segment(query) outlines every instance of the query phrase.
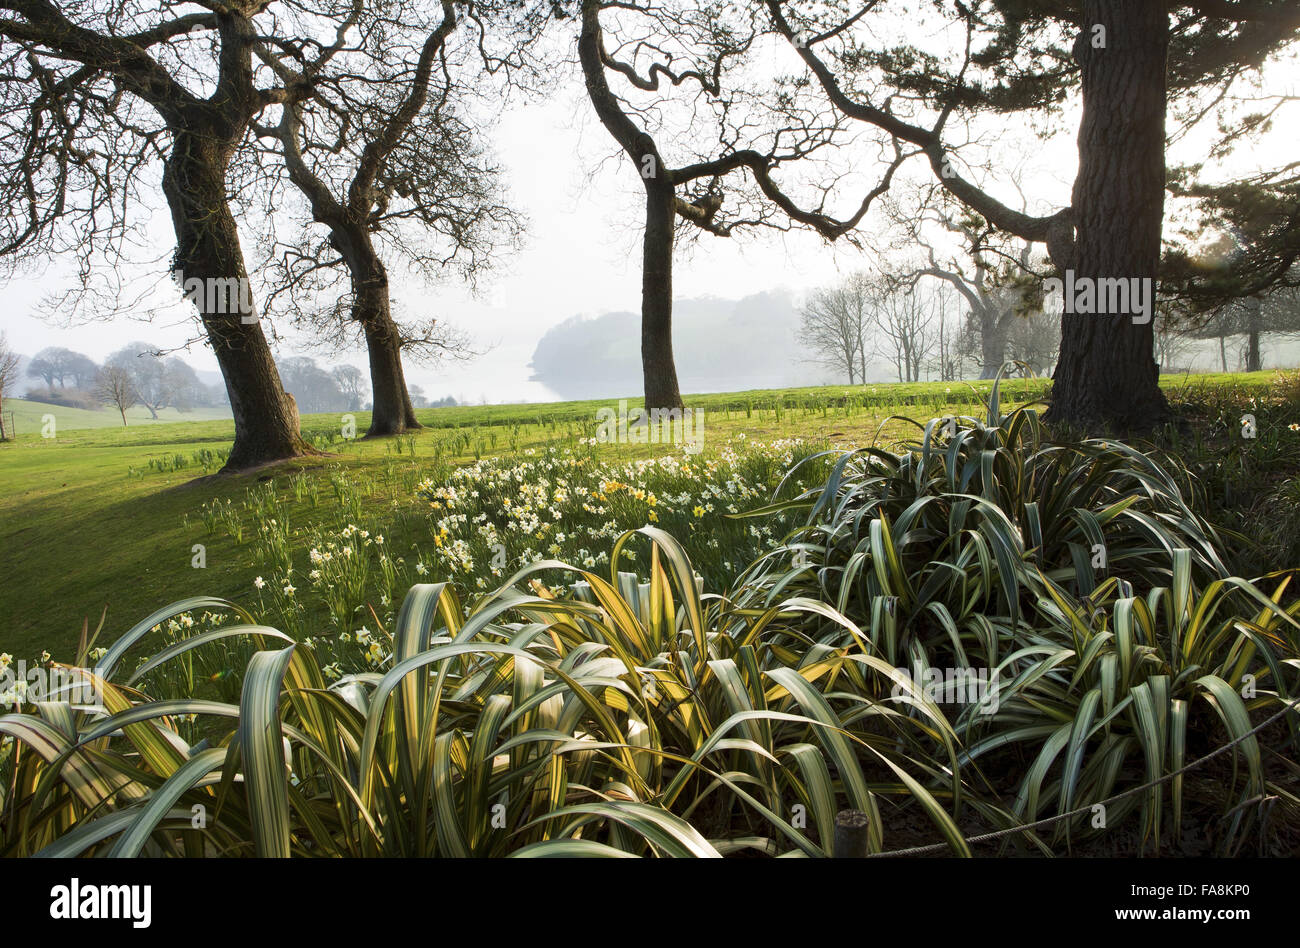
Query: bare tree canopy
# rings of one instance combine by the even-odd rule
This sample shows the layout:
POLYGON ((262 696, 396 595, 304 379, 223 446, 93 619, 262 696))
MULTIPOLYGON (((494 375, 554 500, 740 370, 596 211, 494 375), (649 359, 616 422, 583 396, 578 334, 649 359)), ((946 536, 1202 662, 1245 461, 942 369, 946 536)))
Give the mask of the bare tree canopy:
POLYGON ((136 404, 139 399, 131 372, 122 365, 112 364, 103 367, 98 374, 95 389, 96 395, 119 410, 124 427, 127 425, 125 411, 136 404))
POLYGON ((646 195, 642 264, 642 353, 646 405, 671 409, 682 405, 672 347, 672 264, 677 221, 714 236, 729 236, 748 227, 811 227, 830 240, 850 233, 863 220, 876 198, 887 191, 894 172, 907 156, 896 147, 883 146, 881 180, 842 221, 823 211, 827 187, 812 185, 809 199, 802 205, 781 178, 783 171, 815 156, 833 141, 840 119, 824 107, 808 108, 802 97, 759 95, 744 67, 766 28, 745 9, 663 3, 632 4, 583 0, 578 52, 589 98, 600 121, 639 173, 646 195), (679 121, 670 123, 664 116, 671 112, 679 121))
POLYGON ((485 50, 487 28, 479 8, 446 0, 430 28, 427 5, 399 2, 361 7, 358 16, 339 29, 346 42, 327 64, 305 60, 300 47, 286 43, 261 45, 257 53, 287 88, 310 90, 281 106, 278 124, 258 124, 258 132, 277 147, 286 174, 306 199, 312 220, 324 231, 305 230, 299 239, 276 249, 271 304, 283 293, 290 311, 336 349, 361 337, 369 354, 374 406, 369 435, 394 434, 418 426, 404 378, 402 352, 424 359, 470 355, 464 336, 429 315, 402 325, 392 314, 386 259, 400 258, 410 269, 431 280, 451 271, 471 281, 490 266, 499 248, 516 245, 523 222, 505 203, 499 169, 491 162, 465 102, 482 94, 479 77, 514 64, 485 50), (333 290, 338 302, 321 306, 318 297, 333 290), (346 295, 337 286, 342 271, 350 281, 346 295), (382 31, 382 46, 369 40, 382 31))
POLYGON ((152 418, 157 419, 159 411, 166 408, 188 411, 208 401, 208 394, 193 369, 178 357, 166 357, 153 346, 143 342, 133 342, 112 354, 105 360, 105 366, 125 371, 130 380, 135 402, 148 409, 152 418))
POLYGON ((335 382, 348 403, 348 409, 354 411, 361 410, 369 392, 364 373, 354 366, 347 364, 334 366, 331 372, 335 382))
POLYGON ((823 364, 846 374, 850 385, 865 381, 867 360, 874 354, 871 333, 872 317, 870 311, 873 289, 865 274, 854 274, 835 286, 819 290, 811 294, 801 310, 799 339, 823 364))

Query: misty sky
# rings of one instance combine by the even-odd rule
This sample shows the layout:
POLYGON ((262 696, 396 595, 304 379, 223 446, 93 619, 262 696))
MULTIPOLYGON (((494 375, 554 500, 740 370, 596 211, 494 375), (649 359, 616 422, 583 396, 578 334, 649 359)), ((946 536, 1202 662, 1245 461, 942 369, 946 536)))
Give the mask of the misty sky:
MULTIPOLYGON (((397 314, 435 315, 468 331, 478 347, 492 350, 470 364, 408 368, 408 379, 434 398, 449 394, 468 402, 542 400, 555 396, 529 378, 528 361, 546 329, 576 315, 594 316, 616 310, 639 310, 640 232, 643 192, 630 163, 620 156, 574 81, 539 103, 513 102, 493 135, 493 149, 505 168, 514 204, 530 218, 526 245, 481 282, 477 298, 456 281, 429 289, 389 262, 397 314)), ((676 258, 674 295, 680 299, 707 296, 737 299, 764 291, 785 289, 796 298, 872 261, 846 244, 830 247, 812 233, 721 239, 707 235, 676 258)), ((151 324, 121 320, 62 327, 32 315, 43 294, 70 283, 70 264, 53 264, 42 272, 13 280, 5 289, 2 323, 17 351, 29 356, 44 347, 59 344, 99 359, 132 339, 173 347, 197 335, 191 309, 181 303, 151 324)), ((984 135, 992 154, 1009 167, 1018 166, 1029 211, 1040 213, 1067 200, 1075 162, 1075 115, 1065 116, 1061 133, 1049 144, 1001 134, 984 135)), ((165 260, 175 242, 160 199, 149 229, 154 246, 142 248, 138 258, 165 260)), ((180 354, 199 370, 216 371, 216 362, 202 344, 180 354)), ((1008 181, 991 180, 985 184, 1009 204, 1021 203, 1008 181)), ((277 358, 305 352, 301 339, 289 335, 276 348, 277 358)), ((860 200, 861 193, 844 195, 843 211, 860 200)), ((364 353, 357 351, 346 359, 364 369, 364 353)), ((639 392, 640 378, 630 379, 624 391, 639 392)), ((626 344, 636 350, 640 340, 633 335, 626 344)), ((929 172, 917 162, 917 174, 929 172)))

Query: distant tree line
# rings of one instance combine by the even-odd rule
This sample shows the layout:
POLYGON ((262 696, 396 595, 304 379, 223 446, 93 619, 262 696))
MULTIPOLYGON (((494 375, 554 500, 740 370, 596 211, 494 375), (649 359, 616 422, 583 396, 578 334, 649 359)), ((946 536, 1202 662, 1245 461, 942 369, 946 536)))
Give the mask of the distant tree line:
MULTIPOLYGON (((874 275, 860 272, 809 294, 800 313, 799 341, 812 353, 813 359, 853 384, 867 381, 867 367, 879 359, 894 365, 897 382, 993 377, 1006 362, 1019 362, 1041 376, 1050 372, 1060 354, 1061 314, 1043 309, 1033 286, 1006 270, 1000 277, 978 267, 973 274, 939 269, 934 264, 905 273, 874 275), (930 276, 959 290, 960 305, 947 294, 918 280, 930 276)), ((1190 370, 1189 356, 1198 343, 1213 341, 1220 371, 1258 371, 1263 368, 1266 342, 1300 338, 1300 290, 1280 287, 1250 297, 1230 300, 1200 315, 1170 300, 1162 301, 1153 317, 1155 356, 1162 373, 1190 370)))
MULTIPOLYGON (((302 413, 315 413, 372 411, 374 406, 366 374, 349 363, 323 367, 313 357, 297 356, 277 361, 280 375, 288 390, 294 393, 299 409, 302 413)), ((412 408, 431 408, 458 404, 456 399, 449 396, 436 400, 427 398, 419 385, 406 384, 412 408)))
MULTIPOLYGON (((387 268, 392 260, 432 281, 450 272, 470 279, 517 239, 522 221, 504 202, 498 172, 466 103, 480 95, 498 96, 531 69, 529 50, 540 26, 553 19, 551 8, 510 2, 248 3, 199 6, 172 0, 142 8, 95 0, 85 3, 9 3, 0 19, 0 57, 7 77, 0 103, 0 263, 65 254, 79 258, 81 286, 70 295, 74 306, 97 294, 93 278, 130 257, 139 200, 156 193, 167 205, 176 243, 166 270, 184 285, 202 335, 222 373, 236 431, 226 471, 316 452, 300 434, 298 412, 322 404, 358 404, 353 379, 325 381, 305 363, 292 367, 311 389, 297 392, 283 380, 270 348, 271 320, 303 323, 324 345, 366 348, 373 405, 369 435, 392 435, 418 426, 402 359, 463 358, 469 351, 461 334, 425 312, 400 321, 391 306, 387 268), (240 225, 261 227, 263 312, 256 307, 240 235, 240 225), (304 225, 296 237, 287 235, 283 214, 304 225)), ((134 384, 113 386, 119 397, 154 398, 134 384)), ((121 303, 111 277, 104 291, 116 312, 121 303)))
MULTIPOLYGON (((145 342, 134 342, 110 354, 101 365, 85 354, 61 347, 44 348, 27 362, 25 376, 39 383, 23 392, 26 399, 70 407, 98 410, 107 405, 117 409, 126 425, 126 411, 138 405, 146 409, 154 419, 162 409, 172 408, 181 413, 230 404, 222 385, 206 385, 188 363, 145 342)), ((321 365, 313 357, 295 356, 277 361, 278 373, 294 396, 301 413, 369 411, 374 407, 366 374, 352 364, 321 365)), ((416 384, 409 386, 413 408, 430 408, 458 404, 451 395, 431 401, 416 384)), ((16 387, 19 356, 6 347, 5 389, 16 387)))
POLYGON ((123 410, 137 404, 148 409, 153 418, 165 407, 183 412, 228 404, 223 386, 204 384, 191 366, 179 357, 166 355, 146 342, 134 342, 114 352, 101 364, 85 354, 64 347, 49 347, 41 350, 26 363, 25 377, 39 384, 28 386, 24 394, 26 398, 51 404, 96 410, 108 403, 123 410), (106 396, 106 373, 121 376, 115 387, 117 397, 106 396), (117 403, 129 394, 131 400, 124 406, 117 403))
POLYGON ((1019 295, 986 280, 987 273, 973 278, 926 268, 906 274, 853 274, 838 283, 809 294, 800 315, 799 340, 819 362, 855 384, 867 381, 867 368, 879 359, 891 365, 896 382, 994 377, 1006 362, 1020 362, 1038 375, 1051 371, 1060 349, 1060 315, 1040 310, 1026 310, 1019 295), (918 278, 938 276, 942 283, 918 278), (958 293, 947 284, 955 282, 958 293))

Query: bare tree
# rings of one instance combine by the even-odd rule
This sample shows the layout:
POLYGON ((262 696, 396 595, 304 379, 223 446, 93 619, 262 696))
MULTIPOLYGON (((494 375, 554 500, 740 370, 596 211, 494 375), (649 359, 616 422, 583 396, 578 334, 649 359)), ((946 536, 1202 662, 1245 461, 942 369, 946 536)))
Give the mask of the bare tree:
POLYGON ((941 289, 934 296, 936 312, 935 329, 935 342, 932 352, 931 364, 938 371, 940 381, 952 381, 963 377, 963 364, 962 327, 957 305, 949 299, 949 295, 941 289))
POLYGON ((967 308, 967 319, 959 336, 960 347, 978 362, 980 379, 994 379, 1008 358, 1015 358, 1010 351, 1013 335, 1024 345, 1031 330, 1023 323, 1036 297, 1040 295, 1041 280, 1035 271, 1031 243, 1025 242, 1017 249, 998 239, 994 231, 978 216, 967 213, 958 219, 947 213, 929 214, 922 203, 907 221, 899 220, 898 211, 894 212, 895 220, 905 225, 911 241, 925 248, 929 263, 902 276, 911 285, 923 276, 941 281, 959 293, 967 308), (966 255, 952 254, 942 261, 926 228, 932 221, 962 239, 966 255))
POLYGON ((343 410, 347 403, 345 396, 341 390, 333 373, 319 365, 314 358, 306 356, 295 356, 284 359, 278 364, 288 387, 294 392, 300 411, 307 413, 319 413, 343 410))
POLYGON ((110 355, 105 361, 105 365, 123 369, 131 379, 134 401, 148 409, 152 418, 157 419, 159 410, 173 405, 175 392, 166 362, 155 347, 145 342, 133 342, 110 355))
POLYGON ((368 351, 374 405, 368 436, 395 434, 418 427, 401 364, 403 351, 418 358, 467 357, 472 354, 463 336, 431 318, 404 326, 393 317, 385 255, 401 255, 419 273, 432 277, 454 265, 470 280, 489 264, 499 243, 513 244, 523 226, 500 196, 499 170, 488 160, 458 105, 472 90, 454 77, 459 73, 476 74, 476 59, 499 65, 481 46, 485 27, 473 5, 463 3, 471 22, 459 50, 449 44, 459 27, 456 1, 442 0, 440 21, 430 30, 424 6, 395 1, 374 9, 367 6, 339 35, 358 34, 328 61, 304 62, 300 47, 280 42, 257 50, 286 87, 312 91, 283 105, 278 126, 259 126, 259 133, 277 143, 290 179, 306 198, 314 221, 324 226, 328 237, 313 246, 306 240, 283 250, 278 265, 283 287, 294 298, 303 287, 318 291, 328 269, 346 268, 351 291, 340 305, 319 310, 295 307, 337 344, 359 330, 368 351), (376 28, 385 32, 382 48, 363 41, 376 28))
POLYGON ((180 412, 187 412, 200 405, 211 404, 211 394, 209 388, 202 383, 194 369, 178 357, 173 356, 164 360, 164 383, 169 393, 169 405, 180 412))
MULTIPOLYGON (((264 31, 273 31, 278 21, 267 0, 232 0, 198 12, 180 13, 187 4, 164 0, 159 11, 97 0, 77 4, 38 0, 4 0, 0 7, 0 53, 7 77, 2 108, 11 120, 0 127, 5 215, 0 253, 39 252, 50 245, 62 225, 72 225, 87 279, 87 261, 97 249, 120 253, 131 236, 125 213, 151 160, 162 161, 162 190, 170 210, 177 243, 171 270, 223 291, 195 294, 198 317, 225 379, 235 423, 235 441, 225 468, 232 470, 311 452, 299 433, 292 406, 286 398, 250 294, 229 290, 247 285, 247 274, 230 202, 228 169, 254 118, 268 106, 292 98, 282 86, 259 85, 251 56, 264 31)), ((302 46, 328 59, 331 46, 305 41, 302 46)))
POLYGON ((41 350, 28 363, 27 375, 32 378, 39 378, 44 381, 47 388, 53 388, 56 380, 61 388, 65 386, 65 381, 71 373, 78 354, 68 349, 60 347, 48 347, 41 350))
POLYGON ((342 364, 333 367, 332 374, 339 388, 348 400, 349 410, 360 410, 368 392, 364 373, 351 364, 342 364))
POLYGON ((68 361, 66 368, 66 373, 76 387, 80 389, 93 385, 97 376, 99 367, 92 359, 81 353, 73 351, 68 361))
POLYGON ((95 388, 95 394, 106 402, 118 408, 124 425, 127 425, 125 410, 137 403, 138 399, 131 373, 121 365, 110 364, 103 366, 98 375, 95 388))
POLYGON ((837 220, 822 212, 824 189, 812 210, 803 209, 777 182, 777 171, 821 151, 831 141, 839 119, 823 110, 808 110, 789 97, 767 97, 775 107, 764 113, 736 76, 762 31, 745 8, 613 0, 582 0, 578 54, 588 94, 597 117, 638 172, 645 192, 645 223, 642 251, 641 349, 646 407, 676 408, 682 405, 672 347, 672 266, 677 221, 716 236, 729 236, 748 227, 806 225, 831 240, 847 234, 864 218, 876 198, 887 191, 893 174, 907 157, 891 142, 892 154, 881 179, 847 220, 837 220), (674 166, 665 155, 671 145, 689 156, 674 166), (668 113, 683 120, 667 136, 668 113), (615 93, 610 79, 620 80, 623 93, 615 93), (735 182, 752 180, 756 192, 735 182), (609 13, 610 26, 602 25, 601 13, 609 13), (670 92, 681 93, 677 102, 667 98, 670 92), (713 142, 706 150, 695 142, 713 142))
POLYGON ((850 385, 865 381, 869 343, 871 287, 863 275, 856 273, 835 286, 813 292, 802 307, 799 337, 801 343, 815 353, 819 362, 847 374, 850 385))
POLYGON ((4 332, 0 330, 0 440, 5 440, 8 435, 5 429, 3 409, 3 400, 16 381, 21 358, 17 352, 10 348, 4 332))
POLYGON ((942 302, 935 297, 926 295, 918 288, 910 287, 887 278, 872 280, 871 315, 873 324, 882 338, 884 350, 894 364, 899 382, 919 381, 922 367, 931 354, 936 338, 935 323, 941 312, 942 302))
POLYGON ((1180 307, 1170 301, 1162 301, 1157 306, 1154 318, 1154 334, 1155 356, 1162 374, 1188 367, 1179 363, 1191 349, 1192 339, 1187 329, 1185 314, 1180 312, 1180 307))

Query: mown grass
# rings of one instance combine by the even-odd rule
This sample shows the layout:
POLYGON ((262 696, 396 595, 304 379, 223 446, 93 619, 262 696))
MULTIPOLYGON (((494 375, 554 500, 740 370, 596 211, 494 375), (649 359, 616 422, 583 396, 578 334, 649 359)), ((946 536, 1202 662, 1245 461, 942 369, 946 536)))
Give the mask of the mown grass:
MULTIPOLYGON (((280 489, 299 473, 323 482, 340 469, 368 487, 367 504, 409 517, 421 501, 406 489, 414 472, 560 444, 573 444, 595 433, 597 409, 616 407, 617 400, 440 408, 418 412, 427 429, 406 438, 371 441, 343 441, 341 414, 304 416, 303 433, 331 454, 240 477, 207 478, 234 437, 231 420, 210 420, 128 427, 75 428, 75 410, 53 407, 59 436, 49 440, 20 426, 17 441, 0 445, 0 649, 21 656, 47 649, 58 656, 71 650, 85 620, 94 628, 107 608, 106 631, 124 628, 162 603, 196 591, 248 602, 257 569, 227 536, 207 532, 199 517, 204 503, 243 499, 250 488, 270 479, 280 489), (206 569, 192 568, 194 544, 206 546, 206 569)), ((902 385, 833 386, 691 396, 688 405, 706 410, 705 453, 742 435, 752 441, 797 438, 848 446, 890 443, 909 432, 892 415, 919 417, 976 413, 992 383, 939 382, 902 385)), ((1269 389, 1274 373, 1169 377, 1164 384, 1185 394, 1199 390, 1242 399, 1269 389)), ((601 458, 632 459, 674 450, 662 445, 602 444, 595 449, 601 458)), ((1041 398, 1048 384, 1042 379, 1004 382, 1004 405, 1041 398)), ((324 520, 321 510, 289 496, 284 504, 296 527, 324 520)), ((356 412, 355 427, 364 433, 369 414, 356 412)))

